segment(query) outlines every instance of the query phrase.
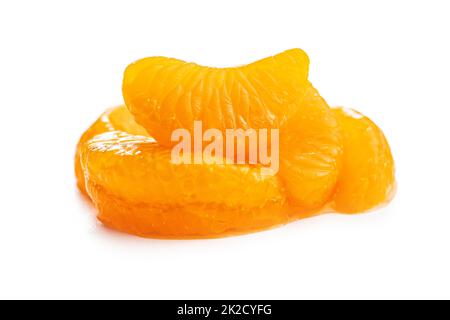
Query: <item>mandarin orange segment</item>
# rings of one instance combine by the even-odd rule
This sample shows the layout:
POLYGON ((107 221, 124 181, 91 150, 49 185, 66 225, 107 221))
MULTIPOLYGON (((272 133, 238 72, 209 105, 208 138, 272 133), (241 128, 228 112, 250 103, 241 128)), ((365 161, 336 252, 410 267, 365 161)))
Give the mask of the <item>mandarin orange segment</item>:
POLYGON ((89 194, 99 210, 99 219, 105 224, 120 230, 148 237, 162 237, 185 238, 213 237, 259 230, 288 222, 289 218, 282 186, 276 176, 261 175, 258 166, 218 165, 202 165, 172 164, 170 156, 170 149, 162 148, 152 137, 111 130, 128 125, 136 132, 141 131, 130 120, 122 106, 108 112, 101 117, 101 123, 107 123, 99 129, 98 121, 88 132, 97 131, 97 135, 82 144, 78 155, 84 175, 78 178, 83 180, 89 194), (121 123, 114 123, 118 118, 121 123))
POLYGON ((285 186, 290 203, 305 209, 315 209, 323 207, 328 201, 334 190, 341 165, 342 151, 342 143, 338 124, 330 108, 314 87, 309 84, 304 98, 300 104, 297 114, 281 129, 280 134, 281 139, 280 148, 280 168, 279 175, 285 186))
POLYGON ((337 212, 353 213, 366 211, 387 202, 392 198, 395 191, 395 170, 393 157, 388 143, 382 131, 371 120, 355 110, 342 108, 335 108, 333 112, 341 128, 343 137, 344 149, 343 167, 342 168, 333 201, 333 207, 337 212))
MULTIPOLYGON (((303 51, 294 49, 241 67, 229 68, 212 68, 165 57, 145 58, 132 64, 126 69, 122 88, 126 105, 107 110, 82 136, 77 147, 75 170, 79 188, 91 198, 98 210, 98 219, 107 226, 125 232, 146 237, 169 238, 212 238, 258 231, 331 210, 346 213, 364 212, 389 201, 393 196, 395 189, 394 164, 389 146, 382 132, 372 121, 355 111, 341 108, 331 109, 308 80, 309 59, 303 51), (170 140, 175 129, 187 129, 188 134, 195 136, 194 121, 200 121, 203 130, 216 129, 216 133, 223 134, 229 129, 279 129, 279 145, 270 139, 264 146, 270 155, 279 150, 279 170, 266 170, 268 165, 259 159, 256 163, 230 164, 228 160, 236 160, 236 155, 226 161, 223 154, 203 155, 201 164, 179 163, 171 158, 172 147, 179 142, 170 140)), ((199 151, 188 147, 188 157, 197 156, 199 151)), ((251 149, 246 146, 247 161, 251 149)))
POLYGON ((224 131, 231 128, 279 128, 298 109, 298 103, 304 95, 307 82, 309 60, 306 54, 298 49, 293 49, 269 58, 264 59, 245 66, 233 68, 212 68, 169 58, 155 57, 142 59, 130 65, 125 71, 123 83, 123 95, 127 106, 140 124, 163 146, 172 146, 171 135, 175 129, 182 128, 193 130, 194 120, 202 121, 205 129, 214 128, 224 131))

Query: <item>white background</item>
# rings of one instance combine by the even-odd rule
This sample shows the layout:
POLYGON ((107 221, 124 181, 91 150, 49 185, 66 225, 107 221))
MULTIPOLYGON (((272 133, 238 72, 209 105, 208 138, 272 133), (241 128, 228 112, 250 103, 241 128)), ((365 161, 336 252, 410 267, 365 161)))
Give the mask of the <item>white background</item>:
POLYGON ((450 214, 449 210, 450 64, 450 9, 447 1, 230 1, 0 1, 0 169, 0 298, 273 298, 450 298, 450 214), (311 58, 310 78, 330 104, 353 107, 368 115, 383 128, 391 144, 397 164, 398 193, 393 203, 385 209, 359 216, 327 215, 305 220, 271 231, 228 239, 201 241, 163 241, 142 239, 109 231, 95 221, 95 212, 78 195, 73 174, 73 155, 78 138, 103 110, 122 102, 121 89, 122 72, 129 63, 144 56, 165 55, 216 66, 243 64, 294 47, 303 48, 311 58))

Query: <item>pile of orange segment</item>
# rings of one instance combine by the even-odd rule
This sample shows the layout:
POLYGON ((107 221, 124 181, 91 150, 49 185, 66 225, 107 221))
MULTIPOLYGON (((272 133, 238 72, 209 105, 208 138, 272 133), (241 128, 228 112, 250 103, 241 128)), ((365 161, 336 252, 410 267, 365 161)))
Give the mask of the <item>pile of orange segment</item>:
POLYGON ((232 68, 213 68, 164 57, 153 57, 140 60, 127 67, 123 82, 124 105, 106 111, 82 136, 77 147, 75 168, 79 189, 92 200, 98 211, 98 219, 110 228, 144 237, 181 239, 190 238, 213 238, 259 231, 317 214, 329 212, 352 213, 364 212, 389 202, 395 191, 394 163, 388 142, 380 129, 368 118, 354 110, 330 107, 308 80, 309 58, 301 49, 292 49, 271 57, 243 66, 232 68), (172 131, 182 128, 192 131, 194 121, 202 121, 204 128, 227 129, 279 129, 279 171, 272 174, 262 174, 261 164, 177 164, 171 161, 172 131))

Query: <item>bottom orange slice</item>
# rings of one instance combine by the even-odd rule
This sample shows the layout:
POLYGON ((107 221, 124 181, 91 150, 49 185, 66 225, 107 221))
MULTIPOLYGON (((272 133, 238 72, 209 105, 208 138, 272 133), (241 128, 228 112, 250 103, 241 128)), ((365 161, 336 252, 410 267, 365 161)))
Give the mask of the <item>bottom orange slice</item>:
POLYGON ((163 148, 137 125, 124 107, 119 107, 105 113, 87 132, 82 138, 78 147, 76 171, 80 188, 88 193, 99 211, 99 221, 115 229, 147 237, 174 238, 190 238, 213 237, 244 233, 260 230, 288 222, 290 220, 283 188, 277 176, 273 175, 262 175, 259 166, 237 165, 208 165, 172 164, 170 156, 170 149, 163 148), (126 127, 135 134, 119 130, 126 127))

